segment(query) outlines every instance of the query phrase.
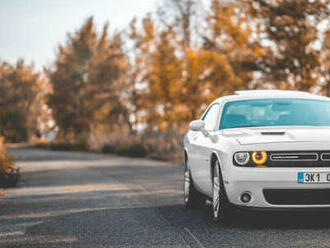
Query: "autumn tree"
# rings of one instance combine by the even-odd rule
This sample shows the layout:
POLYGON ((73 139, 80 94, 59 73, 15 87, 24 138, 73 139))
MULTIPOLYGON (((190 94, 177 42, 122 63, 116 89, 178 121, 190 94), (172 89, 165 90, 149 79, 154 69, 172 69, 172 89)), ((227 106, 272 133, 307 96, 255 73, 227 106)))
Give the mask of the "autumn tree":
POLYGON ((327 96, 330 96, 330 59, 329 61, 330 55, 330 29, 328 29, 325 33, 323 42, 322 46, 321 63, 321 73, 323 81, 321 85, 322 85, 322 93, 327 96))
POLYGON ((328 0, 317 0, 313 1, 307 0, 282 0, 278 1, 266 0, 245 0, 246 5, 249 10, 254 22, 260 29, 261 37, 264 43, 268 44, 268 51, 267 55, 263 60, 263 71, 266 76, 275 83, 276 87, 285 88, 291 88, 299 90, 307 91, 311 90, 319 78, 318 72, 320 65, 320 51, 315 45, 319 40, 319 33, 318 26, 323 20, 329 16, 328 0))
POLYGON ((232 71, 236 78, 236 84, 224 82, 224 87, 220 87, 223 95, 238 89, 250 89, 256 87, 256 72, 260 72, 259 63, 260 59, 265 55, 265 52, 257 38, 258 29, 250 22, 250 18, 243 4, 238 1, 230 2, 224 2, 217 0, 213 0, 211 4, 211 8, 209 13, 206 18, 208 29, 208 31, 203 34, 203 48, 206 50, 223 57, 223 61, 228 64, 228 66, 232 71))
POLYGON ((191 43, 194 27, 191 23, 195 18, 197 1, 187 0, 172 0, 161 6, 156 17, 161 21, 155 21, 150 14, 142 22, 142 30, 136 26, 136 20, 131 23, 131 38, 134 42, 134 55, 135 61, 134 66, 136 74, 136 84, 143 86, 139 93, 140 99, 138 108, 146 119, 145 123, 148 128, 167 131, 171 128, 183 132, 190 120, 199 118, 207 103, 222 95, 231 93, 236 89, 244 88, 243 81, 251 81, 252 73, 256 66, 255 61, 262 55, 261 48, 248 39, 251 35, 249 29, 244 29, 242 22, 235 22, 234 4, 228 5, 230 8, 220 6, 218 1, 214 1, 213 11, 208 20, 208 27, 214 32, 212 37, 203 36, 205 43, 191 43), (171 13, 171 18, 163 19, 168 14, 163 13, 171 13), (239 56, 244 50, 248 50, 244 56, 239 56), (213 46, 206 46, 206 41, 213 46))
POLYGON ((155 32, 155 27, 151 16, 147 16, 143 21, 142 31, 137 33, 134 22, 132 28, 131 37, 135 43, 135 65, 140 68, 138 77, 136 83, 140 89, 138 91, 138 103, 139 111, 143 113, 140 116, 140 121, 144 121, 150 130, 157 129, 164 131, 174 127, 178 120, 174 112, 180 98, 181 90, 181 63, 179 59, 176 55, 176 42, 174 32, 169 28, 160 32, 155 32))
POLYGON ((18 142, 27 141, 41 131, 41 125, 44 124, 40 118, 41 112, 48 110, 44 103, 44 91, 41 90, 48 86, 47 84, 39 73, 35 72, 33 65, 25 65, 24 60, 19 60, 14 66, 3 61, 0 65, 0 132, 7 142, 18 142))
MULTIPOLYGON (((251 39, 251 28, 247 25, 248 21, 246 15, 239 11, 241 10, 239 5, 235 3, 224 3, 217 0, 214 0, 210 10, 203 21, 198 25, 207 27, 205 31, 198 33, 197 44, 184 47, 182 62, 183 66, 182 89, 184 93, 181 98, 184 105, 186 114, 185 123, 189 120, 198 118, 206 107, 206 103, 222 95, 231 94, 234 90, 248 88, 253 78, 253 72, 258 69, 256 61, 264 54, 259 44, 251 39)), ((184 15, 179 15, 178 20, 184 21, 189 15, 191 20, 197 20, 199 16, 203 16, 203 14, 198 15, 196 6, 200 4, 198 1, 181 1, 177 0, 177 9, 195 10, 193 11, 181 11, 178 13, 191 13, 184 15), (182 8, 178 7, 180 2, 187 8, 182 8)), ((196 30, 192 24, 190 32, 185 32, 184 28, 182 33, 194 33, 196 37, 196 30)), ((181 27, 186 26, 182 23, 181 27)))
POLYGON ((86 144, 91 131, 97 126, 107 122, 109 126, 120 125, 129 125, 129 116, 127 106, 125 100, 130 89, 125 78, 128 69, 128 65, 126 57, 122 49, 122 42, 119 33, 111 37, 108 33, 108 25, 104 26, 103 31, 100 35, 96 32, 93 21, 93 18, 89 18, 86 22, 76 33, 68 35, 67 43, 59 47, 56 61, 54 67, 48 70, 48 74, 53 88, 53 92, 49 97, 49 104, 52 108, 56 123, 60 129, 60 134, 66 141, 75 142, 86 144))

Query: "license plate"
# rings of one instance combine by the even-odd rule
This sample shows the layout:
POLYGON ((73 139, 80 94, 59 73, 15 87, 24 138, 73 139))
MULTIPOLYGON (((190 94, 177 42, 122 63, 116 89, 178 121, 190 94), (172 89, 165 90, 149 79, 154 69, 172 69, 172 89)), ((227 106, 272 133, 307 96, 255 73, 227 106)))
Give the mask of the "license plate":
POLYGON ((299 172, 298 175, 298 183, 307 183, 305 184, 312 183, 330 183, 330 173, 323 173, 325 172, 320 173, 304 172, 299 172))

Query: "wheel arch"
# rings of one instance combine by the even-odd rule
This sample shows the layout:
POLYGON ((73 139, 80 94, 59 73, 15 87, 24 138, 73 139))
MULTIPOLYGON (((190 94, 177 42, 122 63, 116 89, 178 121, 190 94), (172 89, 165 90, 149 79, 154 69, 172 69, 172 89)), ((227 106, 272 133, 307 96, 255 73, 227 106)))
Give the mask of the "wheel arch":
POLYGON ((189 167, 188 162, 189 157, 188 156, 188 151, 185 147, 183 150, 183 163, 187 163, 188 168, 189 167))
POLYGON ((215 165, 215 161, 219 160, 220 171, 220 175, 222 179, 224 191, 227 199, 228 201, 228 195, 227 191, 226 186, 224 183, 223 175, 222 170, 223 172, 223 163, 222 165, 219 155, 220 154, 216 151, 212 151, 210 161, 210 174, 211 178, 210 179, 213 184, 213 170, 215 165))
POLYGON ((212 151, 210 159, 210 170, 211 182, 213 182, 213 171, 215 164, 216 161, 218 160, 221 168, 221 163, 218 153, 216 151, 212 151))

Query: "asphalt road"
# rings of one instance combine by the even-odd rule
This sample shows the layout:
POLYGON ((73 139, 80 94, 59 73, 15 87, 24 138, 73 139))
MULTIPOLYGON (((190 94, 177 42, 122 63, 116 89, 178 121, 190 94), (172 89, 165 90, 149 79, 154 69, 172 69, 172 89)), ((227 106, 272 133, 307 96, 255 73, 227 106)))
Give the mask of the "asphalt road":
POLYGON ((15 156, 22 172, 22 182, 18 188, 6 190, 5 196, 0 199, 0 247, 101 247, 330 247, 330 213, 272 213, 238 212, 232 221, 220 224, 213 223, 209 209, 184 209, 182 198, 182 167, 163 162, 88 153, 57 152, 28 148, 12 147, 9 152, 15 156))

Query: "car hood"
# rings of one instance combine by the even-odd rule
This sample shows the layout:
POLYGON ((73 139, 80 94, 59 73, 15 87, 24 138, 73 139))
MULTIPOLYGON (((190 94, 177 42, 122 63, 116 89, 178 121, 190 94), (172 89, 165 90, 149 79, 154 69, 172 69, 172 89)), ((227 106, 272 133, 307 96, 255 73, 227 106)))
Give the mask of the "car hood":
POLYGON ((241 145, 260 144, 278 143, 301 142, 319 142, 330 141, 330 127, 289 127, 273 128, 266 127, 268 128, 239 128, 223 130, 223 135, 228 137, 232 137, 236 139, 241 145))

